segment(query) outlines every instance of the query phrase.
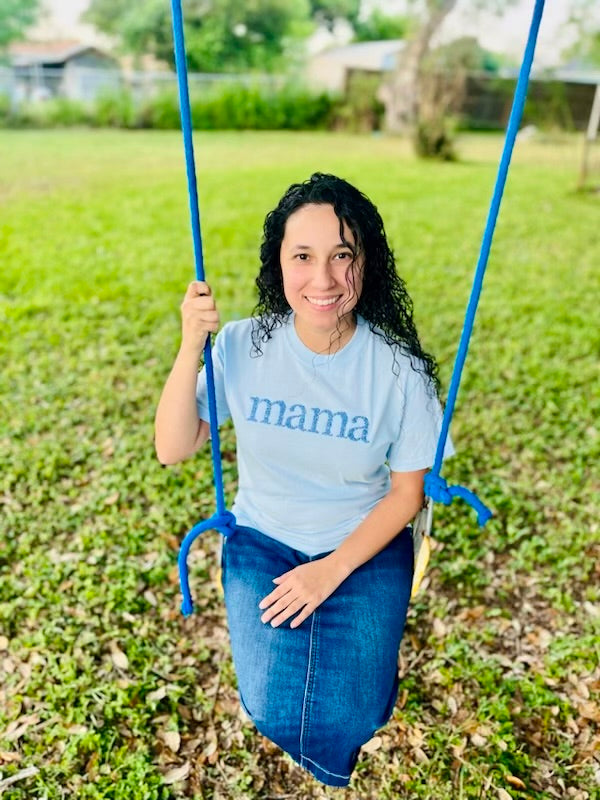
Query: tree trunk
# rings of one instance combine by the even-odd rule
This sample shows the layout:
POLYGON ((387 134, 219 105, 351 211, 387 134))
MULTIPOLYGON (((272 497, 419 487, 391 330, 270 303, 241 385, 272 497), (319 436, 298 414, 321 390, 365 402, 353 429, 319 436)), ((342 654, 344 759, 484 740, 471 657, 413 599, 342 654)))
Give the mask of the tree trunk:
POLYGON ((380 96, 386 107, 386 128, 393 132, 407 133, 413 130, 418 119, 419 99, 419 81, 423 60, 429 51, 432 38, 446 17, 455 7, 457 0, 429 0, 428 5, 428 18, 412 38, 408 40, 405 47, 398 56, 397 68, 388 84, 382 88, 380 96))

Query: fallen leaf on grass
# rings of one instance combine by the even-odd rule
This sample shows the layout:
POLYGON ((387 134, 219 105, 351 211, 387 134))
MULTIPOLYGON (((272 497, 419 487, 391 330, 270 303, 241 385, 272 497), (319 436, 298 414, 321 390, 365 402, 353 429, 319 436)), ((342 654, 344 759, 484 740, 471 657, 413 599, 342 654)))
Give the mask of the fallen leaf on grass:
POLYGON ((21 756, 19 753, 10 751, 0 751, 0 762, 5 763, 17 762, 21 760, 21 756))
POLYGON ((84 725, 79 724, 75 724, 66 728, 67 732, 72 735, 83 735, 88 732, 88 728, 84 725))
POLYGON ((513 800, 512 796, 509 793, 509 792, 502 788, 499 788, 497 791, 498 796, 498 800, 513 800))
POLYGON ((362 750, 366 753, 371 753, 375 752, 380 749, 382 744, 382 740, 380 736, 375 736, 370 740, 363 745, 362 750))
POLYGON ((168 748, 173 752, 177 753, 180 748, 181 744, 181 737, 178 731, 172 731, 168 731, 163 734, 163 739, 168 748))
POLYGON ((421 748, 417 747, 413 751, 415 759, 418 763, 427 763, 429 760, 429 758, 425 752, 421 748))
POLYGON ((218 744, 216 739, 212 739, 207 745, 204 749, 201 754, 204 759, 209 758, 217 751, 218 744))
POLYGON ((157 690, 150 692, 146 697, 147 702, 157 702, 163 699, 167 696, 168 692, 166 686, 161 686, 157 690))
POLYGON ((190 762, 186 762, 181 766, 173 769, 167 772, 163 777, 163 783, 169 785, 185 780, 189 776, 191 769, 190 762))
POLYGON ((2 737, 0 737, 7 741, 17 741, 27 730, 30 726, 35 725, 39 722, 39 717, 36 715, 31 715, 22 717, 10 723, 2 737))
POLYGON ((111 650, 111 655, 112 661, 115 667, 122 670, 127 670, 129 666, 128 659, 126 655, 118 646, 115 642, 111 642, 110 646, 111 650))

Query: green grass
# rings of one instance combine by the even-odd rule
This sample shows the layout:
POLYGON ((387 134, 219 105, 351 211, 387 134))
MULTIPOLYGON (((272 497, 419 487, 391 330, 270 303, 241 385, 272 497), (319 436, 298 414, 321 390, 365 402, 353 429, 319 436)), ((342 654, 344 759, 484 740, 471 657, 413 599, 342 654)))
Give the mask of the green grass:
MULTIPOLYGON (((426 588, 412 608, 401 652, 402 689, 394 717, 361 759, 350 791, 323 790, 239 717, 221 598, 215 584, 217 535, 205 535, 193 549, 192 577, 198 613, 182 619, 175 563, 179 539, 197 520, 212 513, 214 502, 208 453, 174 468, 160 469, 151 446, 154 408, 178 345, 178 305, 193 272, 181 141, 177 133, 71 132, 0 133, 0 387, 0 444, 0 782, 33 765, 39 772, 5 787, 6 800, 75 798, 114 799, 327 797, 450 800, 503 797, 588 799, 600 797, 599 737, 600 625, 598 486, 600 395, 598 380, 600 279, 599 196, 574 193, 579 145, 574 139, 518 145, 510 176, 452 432, 459 452, 444 474, 478 492, 496 514, 483 531, 464 505, 438 511, 438 545, 426 588), (163 741, 166 731, 179 731, 182 743, 176 754, 163 741), (188 778, 170 784, 164 775, 187 763, 188 778)), ((347 176, 374 199, 383 214, 399 266, 413 296, 423 344, 437 355, 447 387, 501 146, 498 136, 465 138, 460 164, 417 163, 400 140, 323 134, 202 134, 197 151, 207 272, 226 320, 250 313, 262 219, 288 185, 317 169, 347 176)), ((235 485, 232 432, 224 430, 226 488, 231 499, 235 485)))

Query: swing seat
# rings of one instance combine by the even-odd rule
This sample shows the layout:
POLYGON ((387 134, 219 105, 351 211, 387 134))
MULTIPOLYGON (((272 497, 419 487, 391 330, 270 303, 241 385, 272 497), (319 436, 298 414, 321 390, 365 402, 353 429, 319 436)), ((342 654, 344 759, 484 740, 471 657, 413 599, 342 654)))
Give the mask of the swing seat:
POLYGON ((430 559, 431 549, 431 534, 433 515, 433 501, 430 497, 426 496, 423 506, 415 518, 412 525, 413 552, 414 556, 413 579, 411 594, 412 601, 418 593, 430 559))

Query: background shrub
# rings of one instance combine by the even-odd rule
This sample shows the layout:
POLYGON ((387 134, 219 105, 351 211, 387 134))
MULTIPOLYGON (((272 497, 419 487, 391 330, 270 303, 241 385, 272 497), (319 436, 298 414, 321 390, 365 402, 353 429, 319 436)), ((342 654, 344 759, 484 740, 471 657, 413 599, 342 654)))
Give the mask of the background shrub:
POLYGON ((175 90, 167 89, 161 91, 154 96, 146 99, 141 103, 137 110, 135 120, 135 126, 142 128, 167 129, 176 129, 180 126, 179 105, 177 94, 175 90))
POLYGON ((335 112, 334 127, 355 132, 366 132, 381 129, 385 108, 382 102, 378 99, 377 94, 378 89, 381 84, 380 76, 355 73, 350 75, 344 99, 339 101, 335 112))
POLYGON ((128 90, 111 90, 113 89, 100 92, 96 99, 93 112, 92 123, 100 127, 106 127, 129 128, 134 126, 135 114, 135 107, 132 95, 128 90))

